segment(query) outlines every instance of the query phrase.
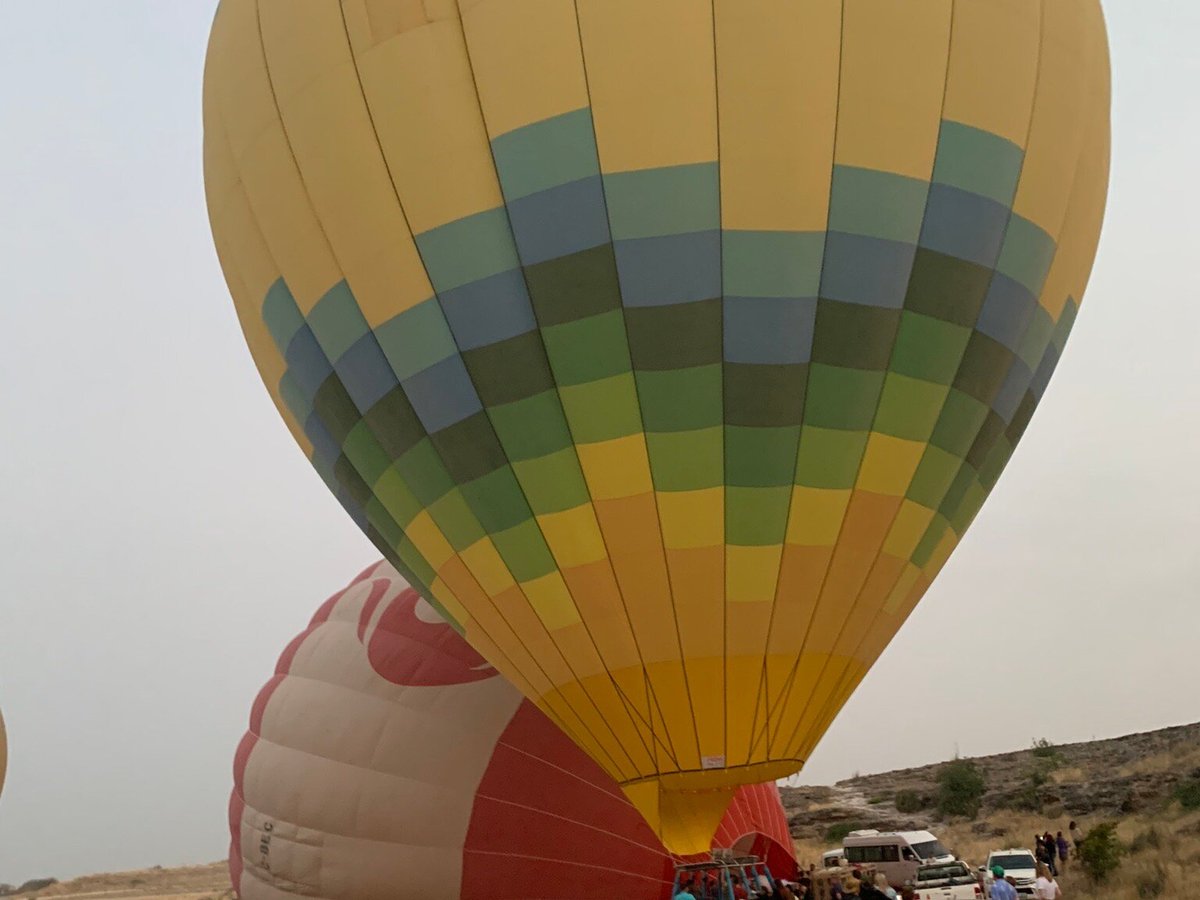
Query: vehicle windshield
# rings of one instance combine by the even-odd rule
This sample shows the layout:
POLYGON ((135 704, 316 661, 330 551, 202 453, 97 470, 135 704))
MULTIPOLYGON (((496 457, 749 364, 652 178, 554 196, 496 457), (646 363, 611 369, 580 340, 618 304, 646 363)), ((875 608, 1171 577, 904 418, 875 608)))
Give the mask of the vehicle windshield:
POLYGON ((998 865, 1007 871, 1010 870, 1032 870, 1036 868, 1036 864, 1034 858, 1031 854, 1013 854, 1009 855, 994 855, 990 857, 990 867, 998 865))
POLYGON ((960 883, 974 882, 975 878, 966 865, 962 862, 949 864, 923 867, 917 871, 916 879, 918 883, 938 881, 954 881, 960 883))
POLYGON ((945 847, 937 840, 928 841, 910 844, 912 848, 921 859, 929 859, 949 855, 945 847))

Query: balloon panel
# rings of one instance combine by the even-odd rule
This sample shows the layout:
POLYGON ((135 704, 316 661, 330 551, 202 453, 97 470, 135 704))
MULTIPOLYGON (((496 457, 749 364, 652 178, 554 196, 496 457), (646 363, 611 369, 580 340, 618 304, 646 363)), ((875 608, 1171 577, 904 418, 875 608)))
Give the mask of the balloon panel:
POLYGON ((656 0, 350 0, 344 3, 224 0, 215 19, 205 84, 205 170, 213 232, 249 345, 282 415, 323 479, 374 544, 510 679, 616 779, 674 847, 704 847, 732 786, 796 770, 949 557, 1007 463, 1060 358, 1090 272, 1107 190, 1109 81, 1105 30, 1098 0, 898 4, 883 0, 656 0))
MULTIPOLYGON (((231 809, 231 878, 245 900, 281 900, 286 897, 392 898, 398 894, 435 898, 656 898, 668 896, 675 862, 612 779, 489 666, 384 563, 371 567, 320 609, 307 630, 287 647, 272 678, 253 705, 250 728, 237 752, 231 809)), ((717 845, 748 849, 770 860, 777 875, 788 876, 796 869, 787 822, 774 784, 744 787, 735 796, 716 836, 717 845)))
POLYGON ((6 729, 2 713, 0 713, 0 794, 2 794, 6 775, 8 750, 6 729))

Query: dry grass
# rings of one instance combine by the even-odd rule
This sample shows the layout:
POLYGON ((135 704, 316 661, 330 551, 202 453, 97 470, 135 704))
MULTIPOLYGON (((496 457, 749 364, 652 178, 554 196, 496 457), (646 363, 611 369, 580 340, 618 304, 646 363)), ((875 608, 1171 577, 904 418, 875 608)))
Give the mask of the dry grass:
POLYGON ((1185 772, 1191 769, 1200 768, 1200 746, 1190 743, 1181 743, 1163 752, 1142 758, 1119 769, 1117 775, 1124 776, 1155 774, 1170 772, 1185 772))
MULTIPOLYGON (((1143 849, 1123 856, 1121 866, 1107 883, 1092 885, 1071 859, 1059 880, 1065 897, 1110 900, 1190 900, 1197 895, 1197 879, 1200 874, 1200 812, 1185 813, 1175 804, 1164 813, 1154 816, 1135 816, 1118 821, 1118 837, 1127 848, 1141 834, 1143 849), (1148 845, 1144 836, 1151 828, 1158 834, 1158 847, 1148 845)), ((936 829, 945 846, 974 866, 982 864, 991 850, 1012 847, 1031 848, 1034 834, 1050 829, 1053 833, 1066 828, 1067 823, 1054 821, 1038 815, 1021 813, 996 813, 975 823, 962 823, 936 829), (976 833, 976 826, 983 825, 997 836, 976 833)), ((800 860, 817 862, 828 846, 812 841, 797 841, 796 845, 800 860)))
POLYGON ((223 861, 203 866, 192 866, 168 869, 156 868, 114 873, 90 875, 53 885, 37 892, 15 895, 22 900, 41 898, 48 900, 123 900, 128 897, 143 900, 228 900, 232 897, 227 864, 223 861))

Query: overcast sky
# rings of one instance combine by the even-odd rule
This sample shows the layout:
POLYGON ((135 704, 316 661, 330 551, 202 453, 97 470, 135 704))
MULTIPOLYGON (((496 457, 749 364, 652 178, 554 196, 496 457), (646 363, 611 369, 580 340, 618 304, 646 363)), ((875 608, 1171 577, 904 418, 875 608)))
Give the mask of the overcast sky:
MULTIPOLYGON (((200 107, 202 64, 213 0, 45 0, 5 4, 0 43, 0 526, 0 705, 9 723, 10 776, 0 807, 0 882, 144 866, 206 862, 224 856, 231 759, 252 699, 281 649, 323 599, 377 556, 312 472, 272 407, 246 351, 210 241, 202 185, 200 107)), ((1200 720, 1200 551, 1200 300, 1195 276, 1200 248, 1199 6, 1190 0, 1108 0, 1114 66, 1114 162, 1108 216, 1096 271, 1066 356, 1005 477, 946 570, 819 746, 803 778, 815 781, 1028 746, 1035 736, 1061 743, 1200 720)))

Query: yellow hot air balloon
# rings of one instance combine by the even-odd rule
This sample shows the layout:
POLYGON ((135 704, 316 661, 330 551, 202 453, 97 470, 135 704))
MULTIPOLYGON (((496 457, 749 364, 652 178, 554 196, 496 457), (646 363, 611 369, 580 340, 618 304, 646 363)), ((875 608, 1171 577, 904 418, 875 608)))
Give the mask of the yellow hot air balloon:
POLYGON ((223 0, 214 23, 205 81, 205 172, 214 237, 252 354, 294 437, 355 521, 423 594, 618 782, 673 851, 704 850, 735 786, 795 772, 943 565, 1002 471, 1056 365, 1089 277, 1107 188, 1109 81, 1105 28, 1097 0, 223 0))

